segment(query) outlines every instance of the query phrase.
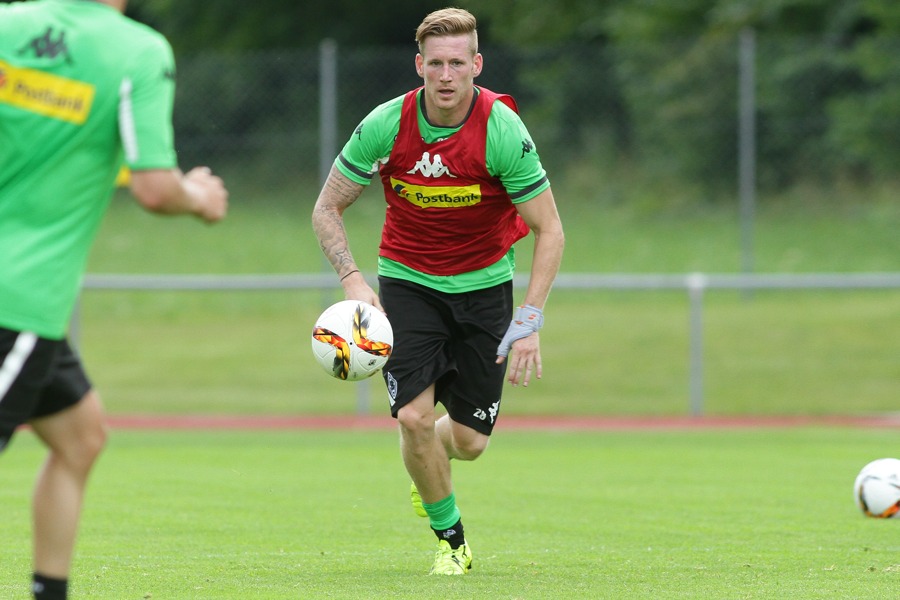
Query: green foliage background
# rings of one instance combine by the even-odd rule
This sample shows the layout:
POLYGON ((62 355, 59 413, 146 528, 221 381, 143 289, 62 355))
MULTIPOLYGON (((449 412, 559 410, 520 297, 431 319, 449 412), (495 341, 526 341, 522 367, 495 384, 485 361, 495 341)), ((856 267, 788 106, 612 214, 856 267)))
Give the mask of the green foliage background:
MULTIPOLYGON (((900 49, 900 10, 892 0, 694 0, 672 3, 637 0, 568 0, 550 3, 539 0, 500 0, 488 3, 462 0, 459 5, 471 9, 479 18, 481 38, 489 62, 505 52, 518 57, 501 68, 509 73, 497 83, 527 101, 532 126, 545 119, 557 126, 556 139, 539 136, 543 143, 554 142, 554 154, 567 147, 566 161, 601 143, 616 161, 638 161, 664 186, 674 172, 680 181, 699 181, 709 190, 728 189, 734 180, 737 36, 748 29, 756 31, 760 182, 777 190, 804 180, 837 181, 847 177, 859 182, 896 177, 895 165, 900 161, 900 67, 894 58, 900 49), (569 48, 568 52, 537 52, 548 48, 569 48)), ((204 4, 155 0, 132 3, 132 13, 168 34, 182 57, 216 51, 243 53, 265 49, 314 49, 325 37, 335 40, 343 49, 366 48, 377 54, 392 46, 414 53, 413 34, 423 15, 446 3, 390 0, 373 12, 354 1, 299 6, 283 0, 264 0, 250 4, 237 0, 221 0, 214 9, 204 4)))
MULTIPOLYGON (((892 0, 691 0, 669 3, 644 0, 563 0, 499 0, 489 3, 461 0, 458 4, 472 10, 480 19, 480 36, 488 67, 481 83, 514 93, 528 113, 528 123, 558 177, 571 162, 641 170, 643 178, 655 183, 658 196, 674 182, 701 188, 695 201, 727 202, 735 186, 738 36, 751 29, 756 35, 756 60, 759 182, 764 190, 782 190, 813 181, 829 186, 848 180, 865 187, 896 180, 900 151, 900 64, 894 58, 900 50, 900 10, 892 0)), ((324 39, 334 40, 348 57, 342 59, 342 94, 367 98, 362 107, 342 111, 347 133, 369 107, 418 83, 412 75, 413 33, 424 15, 446 3, 388 0, 373 7, 353 0, 301 4, 286 0, 220 0, 213 4, 167 0, 131 0, 127 13, 165 33, 172 42, 182 70, 179 83, 204 92, 197 111, 179 108, 179 140, 218 133, 247 152, 256 134, 270 136, 287 131, 285 124, 271 125, 273 102, 294 93, 314 103, 317 91, 303 83, 303 77, 317 78, 315 70, 296 81, 272 64, 282 60, 289 71, 302 72, 316 64, 316 50, 324 39), (252 75, 231 76, 223 62, 247 62, 252 75), (265 100, 252 100, 244 86, 256 87, 265 100), (370 56, 374 61, 361 65, 356 52, 370 56)), ((202 142, 197 155, 209 157, 210 141, 202 142)), ((312 108, 307 105, 288 110, 296 114, 312 108)))

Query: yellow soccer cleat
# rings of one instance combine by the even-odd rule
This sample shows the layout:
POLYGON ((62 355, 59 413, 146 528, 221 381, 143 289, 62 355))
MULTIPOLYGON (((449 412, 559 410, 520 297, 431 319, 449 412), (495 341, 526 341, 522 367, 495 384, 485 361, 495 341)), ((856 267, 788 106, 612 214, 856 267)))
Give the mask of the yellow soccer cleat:
POLYGON ((433 565, 428 575, 464 575, 471 569, 472 557, 471 551, 467 543, 462 544, 458 549, 452 549, 449 543, 445 540, 440 540, 438 546, 433 565))
POLYGON ((415 513, 420 517, 427 517, 428 515, 424 508, 422 499, 417 489, 416 485, 412 482, 410 494, 412 506, 415 513))

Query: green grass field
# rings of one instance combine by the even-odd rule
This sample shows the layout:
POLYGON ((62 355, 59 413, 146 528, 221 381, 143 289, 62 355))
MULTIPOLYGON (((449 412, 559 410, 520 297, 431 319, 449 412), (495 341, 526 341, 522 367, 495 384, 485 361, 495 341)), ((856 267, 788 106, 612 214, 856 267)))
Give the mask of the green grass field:
MULTIPOLYGON (((379 413, 386 409, 386 395, 379 377, 357 385, 328 378, 312 359, 308 338, 310 325, 322 308, 319 292, 97 292, 85 297, 81 338, 84 357, 109 409, 112 413, 346 414, 358 411, 359 392, 368 392, 369 411, 379 413)), ((705 411, 709 414, 864 414, 897 412, 900 395, 900 363, 897 359, 900 334, 900 291, 759 293, 749 302, 736 293, 711 293, 705 307, 705 411)), ((689 409, 688 302, 681 292, 561 292, 553 296, 542 335, 544 378, 525 389, 508 388, 503 410, 511 414, 685 414, 689 409)))
MULTIPOLYGON (((336 290, 251 292, 133 292, 89 291, 84 294, 79 320, 82 352, 111 413, 345 414, 361 410, 384 411, 384 388, 376 379, 356 387, 325 378, 312 361, 308 343, 310 324, 327 304, 340 299, 336 290)), ((704 410, 709 414, 862 414, 896 412, 900 388, 900 290, 844 291, 761 291, 749 298, 737 292, 709 291, 704 302, 704 410)), ((689 410, 689 305, 685 292, 556 291, 551 296, 541 341, 546 377, 528 390, 509 390, 504 411, 525 414, 683 414, 689 410)), ((296 203, 249 201, 237 195, 229 219, 214 228, 186 219, 163 219, 143 213, 128 200, 117 198, 101 231, 89 268, 94 273, 303 273, 327 271, 309 225, 310 198, 298 198, 296 203)), ((568 240, 563 272, 724 273, 740 271, 739 229, 735 214, 719 208, 647 215, 583 202, 575 204, 559 197, 568 240)), ((756 227, 757 271, 771 273, 900 271, 900 210, 894 202, 866 205, 833 203, 828 209, 779 204, 760 210, 756 227)), ((356 255, 364 271, 373 272, 383 201, 370 189, 346 215, 356 255)), ((531 251, 526 240, 518 253, 521 272, 527 272, 531 251)))
MULTIPOLYGON (((456 488, 474 555, 474 569, 467 577, 449 580, 427 577, 434 537, 408 505, 408 486, 393 431, 113 431, 108 449, 95 472, 87 500, 72 583, 73 598, 133 599, 420 598, 564 599, 573 598, 893 598, 900 583, 898 522, 864 518, 852 500, 852 482, 859 469, 872 458, 898 454, 895 430, 847 428, 777 428, 598 431, 594 432, 506 430, 500 427, 488 452, 475 464, 455 463, 456 488)), ((0 598, 24 599, 30 562, 28 546, 28 491, 42 454, 30 432, 21 432, 3 458, 0 533, 0 598)))
MULTIPOLYGON (((435 541, 407 504, 408 483, 393 430, 115 430, 90 487, 72 583, 73 597, 106 599, 387 598, 495 598, 515 600, 586 598, 885 598, 896 594, 900 580, 898 523, 864 518, 852 502, 851 486, 858 469, 874 458, 899 455, 895 429, 849 427, 640 429, 585 431, 504 429, 502 416, 490 449, 476 464, 455 464, 455 483, 476 561, 471 576, 449 580, 425 577, 435 541)), ((112 415, 344 415, 387 412, 381 382, 349 384, 328 378, 311 360, 308 335, 313 318, 338 295, 332 291, 154 292, 86 291, 80 305, 78 341, 90 372, 112 415)), ((900 394, 900 290, 708 293, 705 302, 705 410, 708 415, 864 415, 897 413, 900 394)), ((545 378, 526 389, 509 388, 504 398, 503 415, 586 415, 681 416, 688 414, 688 300, 683 292, 555 291, 542 335, 545 378)), ((101 231, 89 267, 95 273, 308 273, 325 269, 309 225, 309 202, 253 202, 236 193, 230 219, 218 227, 152 217, 117 199, 101 231)), ((740 270, 739 233, 734 215, 720 209, 652 214, 560 201, 568 239, 564 272, 726 273, 740 270)), ((757 225, 757 271, 778 273, 900 271, 900 215, 895 202, 867 206, 834 204, 829 211, 777 204, 761 211, 757 225)), ((31 434, 24 430, 0 459, 0 598, 25 599, 30 563, 28 498, 43 452, 31 434)), ((356 256, 365 270, 373 270, 381 206, 377 199, 347 212, 356 256)), ((519 252, 522 271, 529 267, 528 243, 519 252)))
MULTIPOLYGON (((91 272, 136 273, 252 273, 317 272, 326 268, 309 222, 316 190, 298 190, 288 197, 274 198, 256 194, 233 193, 228 219, 215 226, 204 226, 192 219, 168 219, 146 214, 122 191, 115 199, 100 232, 89 266, 91 272)), ((556 195, 567 238, 562 272, 646 273, 737 272, 741 269, 741 240, 739 219, 735 207, 716 205, 653 211, 625 206, 612 206, 558 190, 556 195)), ((865 203, 841 197, 828 200, 816 197, 817 204, 807 206, 808 198, 787 199, 760 206, 753 227, 756 271, 764 273, 900 271, 900 203, 895 202, 900 188, 884 198, 871 198, 865 203)), ((380 227, 384 216, 384 200, 374 185, 345 214, 354 256, 365 271, 374 271, 380 227)), ((526 270, 530 263, 529 239, 520 242, 519 267, 526 270)))

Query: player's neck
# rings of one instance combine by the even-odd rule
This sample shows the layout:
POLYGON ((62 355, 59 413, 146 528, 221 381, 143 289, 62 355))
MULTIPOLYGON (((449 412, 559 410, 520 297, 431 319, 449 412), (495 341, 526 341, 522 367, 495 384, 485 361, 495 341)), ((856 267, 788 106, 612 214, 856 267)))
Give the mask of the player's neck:
POLYGON ((458 127, 465 123, 472 111, 479 94, 477 88, 473 87, 471 91, 471 98, 468 104, 462 102, 459 106, 466 106, 465 112, 461 114, 458 110, 447 112, 441 111, 435 107, 429 108, 426 94, 423 92, 420 97, 420 109, 426 122, 435 127, 452 128, 458 127))

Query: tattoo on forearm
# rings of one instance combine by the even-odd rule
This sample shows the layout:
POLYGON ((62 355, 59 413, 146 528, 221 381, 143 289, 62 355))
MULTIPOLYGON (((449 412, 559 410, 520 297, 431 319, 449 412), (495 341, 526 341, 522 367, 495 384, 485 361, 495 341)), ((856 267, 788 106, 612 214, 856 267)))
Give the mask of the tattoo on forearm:
POLYGON ((320 248, 335 270, 339 274, 349 266, 355 269, 355 264, 350 250, 347 236, 341 213, 357 199, 361 191, 361 187, 342 177, 336 177, 333 172, 325 183, 313 213, 313 227, 319 241, 320 248))
POLYGON ((321 211, 317 232, 321 250, 338 274, 342 265, 353 261, 348 246, 346 232, 341 217, 333 211, 321 211))

